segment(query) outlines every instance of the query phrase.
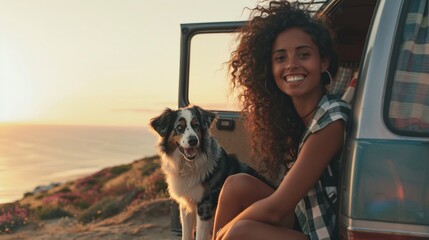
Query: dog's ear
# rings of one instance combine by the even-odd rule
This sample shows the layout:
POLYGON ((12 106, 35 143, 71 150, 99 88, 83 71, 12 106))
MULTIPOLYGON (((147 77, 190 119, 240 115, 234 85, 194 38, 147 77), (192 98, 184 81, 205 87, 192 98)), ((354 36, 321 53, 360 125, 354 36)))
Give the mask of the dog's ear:
POLYGON ((194 107, 200 114, 202 120, 202 124, 205 129, 209 129, 211 125, 215 119, 217 115, 212 112, 205 110, 198 106, 194 106, 194 107))
POLYGON ((157 117, 151 119, 150 124, 153 129, 162 137, 165 137, 167 134, 169 130, 169 127, 173 124, 170 122, 174 121, 174 118, 176 114, 176 111, 174 111, 169 108, 166 108, 163 113, 157 117))

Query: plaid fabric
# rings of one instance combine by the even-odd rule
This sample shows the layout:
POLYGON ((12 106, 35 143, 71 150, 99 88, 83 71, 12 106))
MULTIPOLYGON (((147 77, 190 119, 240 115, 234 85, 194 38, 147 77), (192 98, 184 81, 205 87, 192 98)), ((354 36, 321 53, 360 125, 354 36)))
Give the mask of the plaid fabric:
MULTIPOLYGON (((295 209, 295 213, 298 219, 303 232, 311 239, 331 239, 334 237, 336 226, 336 210, 331 206, 337 202, 337 187, 332 185, 328 186, 320 179, 317 183, 298 204, 295 209)), ((306 139, 312 134, 322 129, 331 123, 340 119, 347 122, 350 111, 350 106, 333 94, 326 94, 321 100, 318 105, 318 108, 307 130, 304 135, 299 147, 299 151, 300 151, 306 139)), ((331 170, 331 166, 329 166, 326 172, 328 172, 331 178, 335 178, 339 174, 331 170)), ((334 159, 331 163, 337 163, 334 159)))
POLYGON ((402 130, 420 133, 429 133, 429 35, 429 16, 428 18, 429 1, 412 0, 409 5, 400 46, 397 67, 394 77, 389 113, 389 118, 391 125, 398 129, 402 130))
POLYGON ((353 72, 352 68, 343 66, 340 66, 338 69, 337 74, 331 84, 331 85, 329 89, 330 93, 334 94, 338 96, 342 96, 346 88, 352 77, 352 72, 353 72))

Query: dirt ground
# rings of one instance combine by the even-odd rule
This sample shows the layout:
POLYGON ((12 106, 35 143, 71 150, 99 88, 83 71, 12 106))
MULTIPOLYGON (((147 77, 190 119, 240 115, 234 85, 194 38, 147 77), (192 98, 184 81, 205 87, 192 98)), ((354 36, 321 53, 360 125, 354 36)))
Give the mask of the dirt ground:
POLYGON ((17 240, 18 239, 44 240, 81 239, 95 240, 100 239, 117 239, 126 240, 130 239, 155 240, 177 240, 182 239, 170 231, 170 199, 158 199, 149 202, 145 202, 113 217, 96 223, 91 223, 86 225, 82 225, 72 218, 65 218, 40 222, 36 224, 31 224, 21 229, 17 232, 12 234, 4 234, 0 235, 0 240, 9 239, 17 240))

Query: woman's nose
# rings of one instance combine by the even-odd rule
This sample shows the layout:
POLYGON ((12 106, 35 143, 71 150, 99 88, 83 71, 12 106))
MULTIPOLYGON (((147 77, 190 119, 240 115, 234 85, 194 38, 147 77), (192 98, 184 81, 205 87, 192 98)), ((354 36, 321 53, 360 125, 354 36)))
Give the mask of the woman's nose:
POLYGON ((290 56, 285 63, 286 65, 286 69, 293 69, 298 67, 298 62, 296 57, 294 56, 290 56))

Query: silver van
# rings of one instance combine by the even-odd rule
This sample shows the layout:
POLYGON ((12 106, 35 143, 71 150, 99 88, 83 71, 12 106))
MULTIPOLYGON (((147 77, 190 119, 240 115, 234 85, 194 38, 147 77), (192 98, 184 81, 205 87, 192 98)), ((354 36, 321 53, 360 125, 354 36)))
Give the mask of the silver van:
MULTIPOLYGON (((429 15, 429 0, 326 0, 314 1, 308 10, 315 10, 314 15, 322 12, 330 15, 337 33, 337 42, 336 46, 340 61, 340 67, 331 91, 341 96, 347 95, 353 109, 353 116, 348 129, 347 140, 342 159, 342 176, 340 198, 339 239, 429 239, 429 15)), ((243 124, 243 119, 234 101, 234 93, 229 93, 225 63, 234 44, 237 29, 244 22, 222 22, 218 23, 202 23, 182 24, 179 95, 178 108, 193 104, 214 111, 220 116, 212 131, 225 149, 251 165, 257 162, 249 156, 247 137, 243 124)), ((172 230, 180 233, 180 225, 177 215, 177 208, 172 207, 172 230)))

